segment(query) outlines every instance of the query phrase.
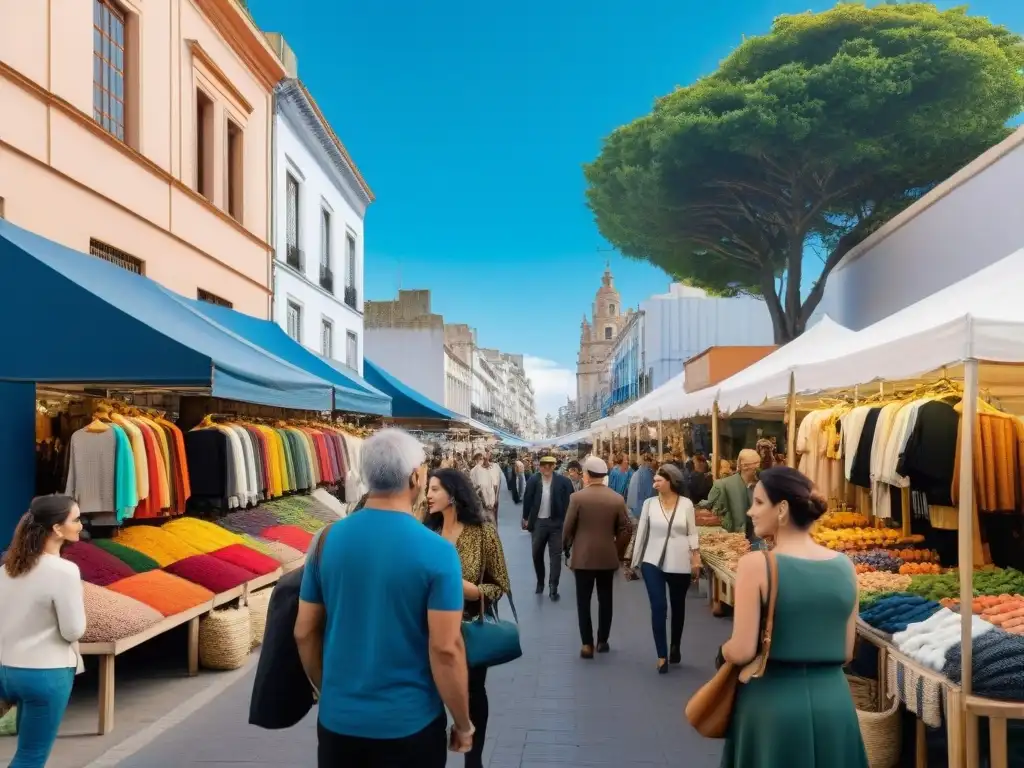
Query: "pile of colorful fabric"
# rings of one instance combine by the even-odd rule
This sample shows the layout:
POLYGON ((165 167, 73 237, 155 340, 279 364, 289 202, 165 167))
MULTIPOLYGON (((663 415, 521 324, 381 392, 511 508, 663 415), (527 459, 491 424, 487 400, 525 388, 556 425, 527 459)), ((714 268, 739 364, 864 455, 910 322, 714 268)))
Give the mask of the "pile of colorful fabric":
MULTIPOLYGON (((973 693, 979 696, 1016 701, 1024 700, 1024 637, 995 628, 993 630, 975 638, 972 647, 972 665, 973 693)), ((943 673, 954 682, 960 683, 962 671, 962 645, 958 643, 947 651, 943 673)))
MULTIPOLYGON (((942 671, 946 663, 947 651, 961 641, 961 615, 947 608, 942 608, 925 620, 909 624, 904 630, 893 634, 892 641, 898 650, 916 661, 936 671, 942 671)), ((972 636, 978 638, 994 629, 993 625, 978 616, 972 616, 972 636)))
POLYGON ((923 621, 940 609, 939 603, 916 596, 906 595, 893 595, 881 599, 860 614, 860 618, 874 628, 882 632, 891 634, 906 631, 907 625, 923 621))

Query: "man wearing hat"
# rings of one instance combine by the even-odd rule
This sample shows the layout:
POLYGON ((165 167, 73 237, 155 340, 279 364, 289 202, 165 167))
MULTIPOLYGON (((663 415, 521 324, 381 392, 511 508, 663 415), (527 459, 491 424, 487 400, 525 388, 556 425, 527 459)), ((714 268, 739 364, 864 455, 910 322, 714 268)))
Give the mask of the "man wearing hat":
POLYGON ((532 552, 537 581, 536 594, 543 594, 545 578, 544 550, 547 549, 550 568, 549 587, 550 597, 554 602, 559 599, 558 589, 561 567, 562 529, 571 496, 574 491, 572 483, 566 476, 555 473, 556 458, 552 456, 543 456, 540 461, 540 471, 529 478, 525 488, 523 502, 523 528, 532 534, 532 552))

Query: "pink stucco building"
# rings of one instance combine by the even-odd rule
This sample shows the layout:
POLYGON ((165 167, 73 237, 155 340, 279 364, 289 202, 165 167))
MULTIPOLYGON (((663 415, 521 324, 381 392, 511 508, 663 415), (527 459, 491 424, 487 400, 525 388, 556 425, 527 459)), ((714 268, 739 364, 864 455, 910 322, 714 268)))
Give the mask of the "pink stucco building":
POLYGON ((139 272, 187 296, 228 303, 243 312, 265 318, 270 315, 272 242, 271 175, 272 88, 285 74, 283 66, 245 10, 232 0, 0 0, 0 215, 43 236, 139 272))

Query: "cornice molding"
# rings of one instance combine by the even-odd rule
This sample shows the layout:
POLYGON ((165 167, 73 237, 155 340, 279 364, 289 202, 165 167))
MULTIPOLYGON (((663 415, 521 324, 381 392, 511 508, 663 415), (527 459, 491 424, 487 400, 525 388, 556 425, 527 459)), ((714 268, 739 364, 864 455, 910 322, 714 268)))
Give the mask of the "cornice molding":
POLYGON ((240 91, 204 49, 198 41, 189 38, 186 42, 194 58, 211 74, 247 114, 252 114, 253 107, 240 91))
POLYGON ((232 0, 191 0, 269 93, 277 83, 286 76, 286 70, 261 32, 246 13, 232 0))

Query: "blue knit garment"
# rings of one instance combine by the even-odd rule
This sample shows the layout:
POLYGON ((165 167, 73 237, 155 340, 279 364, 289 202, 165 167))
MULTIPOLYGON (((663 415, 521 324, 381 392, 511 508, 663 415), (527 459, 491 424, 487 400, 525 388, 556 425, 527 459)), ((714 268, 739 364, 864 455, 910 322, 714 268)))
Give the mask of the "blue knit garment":
POLYGON ((918 596, 902 595, 896 595, 882 599, 861 614, 861 618, 871 626, 883 632, 891 634, 905 630, 909 624, 924 621, 941 608, 938 603, 918 596))

